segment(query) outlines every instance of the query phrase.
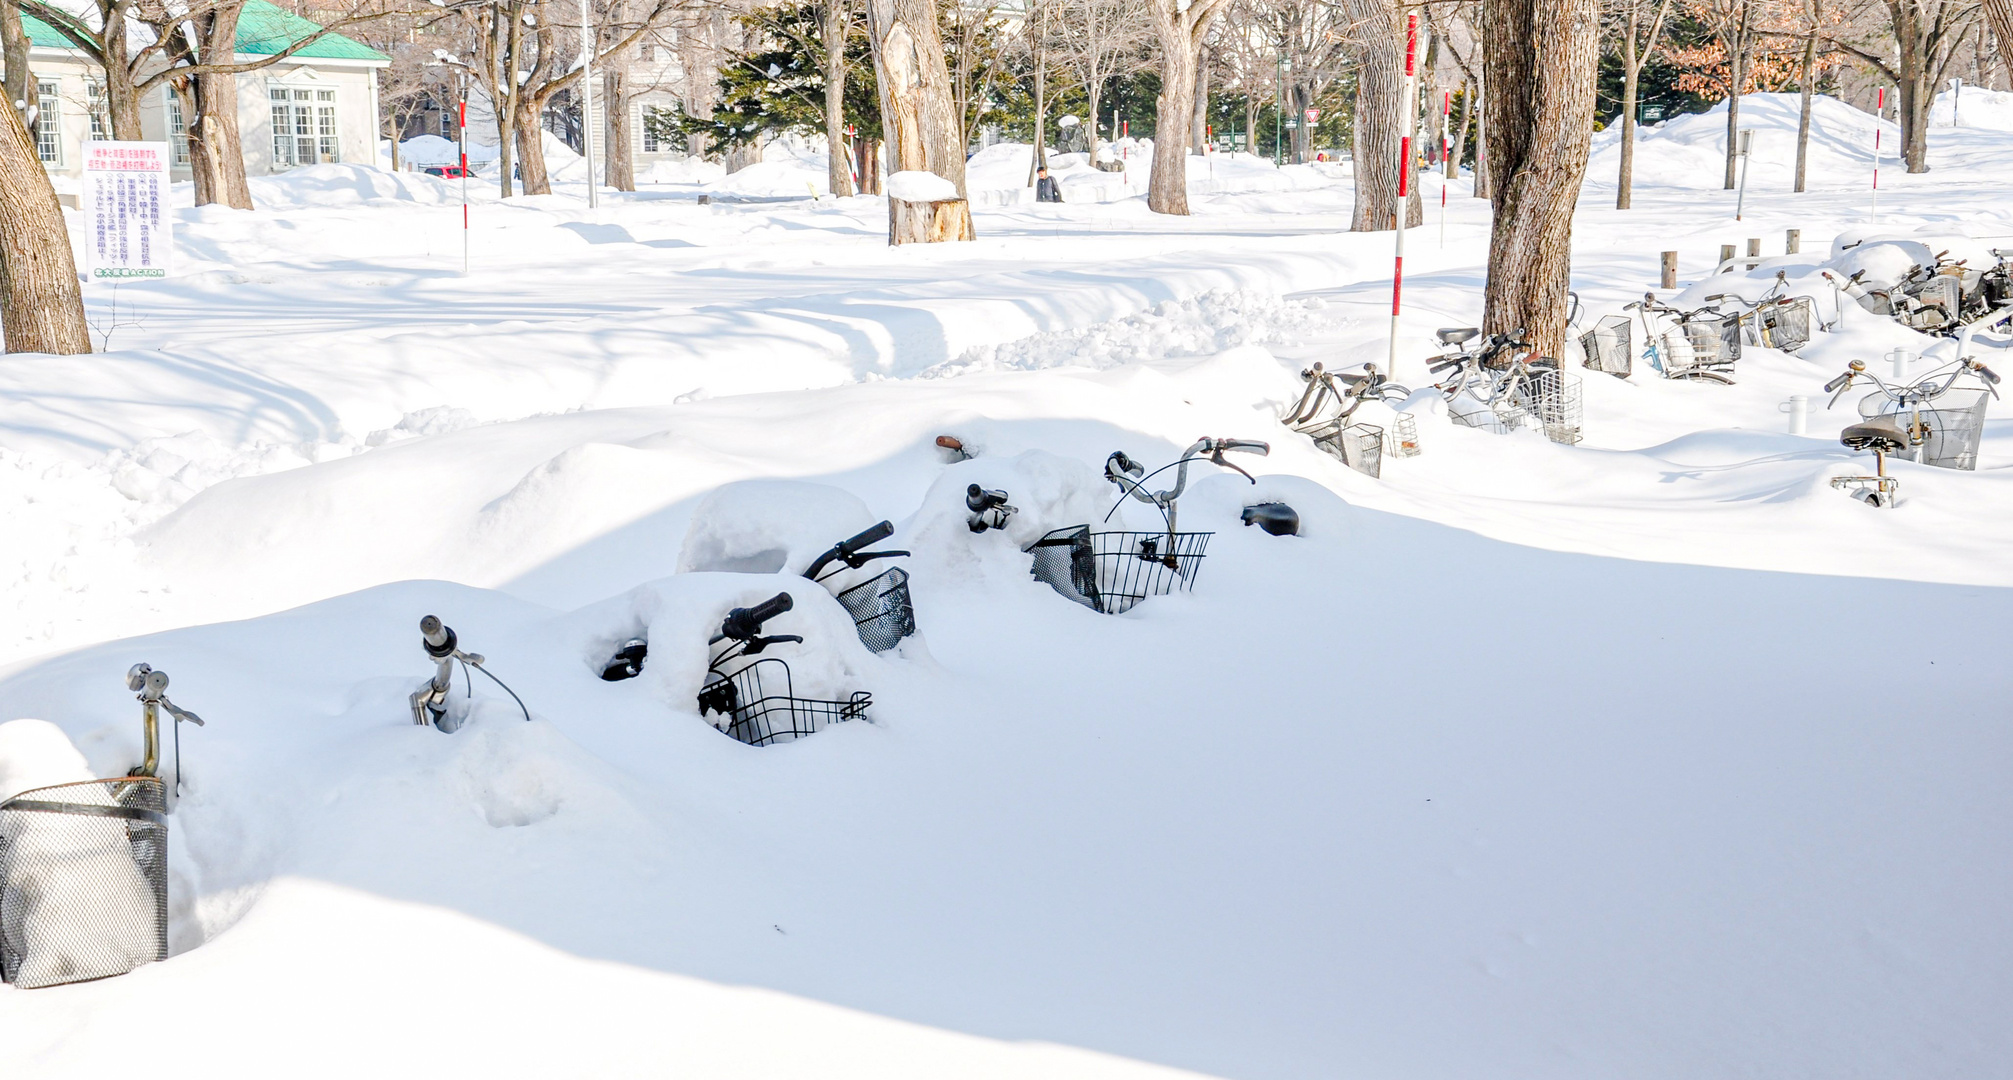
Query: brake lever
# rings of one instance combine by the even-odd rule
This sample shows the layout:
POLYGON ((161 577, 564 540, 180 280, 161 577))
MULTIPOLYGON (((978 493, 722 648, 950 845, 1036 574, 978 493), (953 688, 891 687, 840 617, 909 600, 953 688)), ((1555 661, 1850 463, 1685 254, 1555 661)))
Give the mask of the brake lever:
POLYGON ((768 645, 783 643, 802 643, 804 639, 798 635, 775 635, 771 636, 760 636, 748 639, 741 655, 752 655, 761 653, 768 645))
POLYGON ((1256 484, 1255 477, 1238 466, 1223 457, 1224 452, 1221 448, 1212 453, 1210 460, 1217 466, 1228 468, 1241 474, 1252 484, 1256 484))
POLYGON ((842 561, 851 569, 859 569, 871 560, 879 558, 910 556, 911 552, 904 550, 887 550, 883 551, 861 552, 842 556, 842 561))

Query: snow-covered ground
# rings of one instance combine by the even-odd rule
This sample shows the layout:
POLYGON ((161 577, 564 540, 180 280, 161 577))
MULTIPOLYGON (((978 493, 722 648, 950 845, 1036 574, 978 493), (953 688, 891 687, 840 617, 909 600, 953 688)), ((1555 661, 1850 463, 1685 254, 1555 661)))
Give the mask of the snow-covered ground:
MULTIPOLYGON (((139 714, 122 674, 146 660, 208 724, 180 732, 187 780, 171 825, 171 959, 106 982, 0 994, 0 1067, 39 1078, 97 1075, 150 1053, 169 1074, 815 1077, 1992 1076, 2013 1051, 2013 873, 2007 531, 2013 517, 2013 405, 1994 403, 1976 473, 1898 464, 1904 503, 1874 511, 1827 486, 1865 463, 1840 446, 1820 386, 1850 360, 1952 349, 1853 308, 1798 356, 1750 349, 1731 387, 1585 373, 1585 442, 1483 434, 1421 410, 1422 454, 1364 478, 1275 421, 1309 360, 1339 367, 1385 358, 1391 236, 1350 234, 1347 169, 1224 157, 1196 176, 1188 220, 1147 213, 1143 176, 1056 159, 1068 203, 1025 202, 1025 146, 973 159, 977 243, 887 249, 883 200, 823 196, 823 158, 793 150, 736 173, 670 167, 586 210, 579 161, 555 157, 556 195, 505 200, 477 182, 464 276, 459 183, 334 165, 253 182, 260 211, 177 210, 177 270, 167 281, 85 288, 105 353, 0 362, 0 718, 52 721, 102 777, 138 762, 139 714), (1194 591, 1102 617, 1031 581, 1022 547, 1049 529, 1099 519, 1116 495, 1097 470, 1116 448, 1156 468, 1202 434, 1269 440, 1255 483, 1203 464, 1179 508, 1184 528, 1215 531, 1194 591), (873 719, 757 750, 715 732, 693 704, 724 611, 787 589, 797 606, 770 624, 805 693, 873 692, 873 719), (827 591, 792 575, 822 546, 886 517, 908 557, 920 633, 891 654, 867 653, 827 591), (438 613, 530 707, 483 682, 453 736, 411 724, 406 697, 430 672, 416 623, 438 613), (965 486, 1008 489, 1019 512, 1003 532, 965 529, 965 486), (1238 524, 1241 507, 1270 498, 1300 511, 1303 536, 1278 539, 1238 524), (640 678, 603 683, 601 663, 632 635, 651 644, 640 678), (1779 406, 1795 393, 1816 400, 1809 435, 1787 435, 1779 406)), ((1882 169, 1879 221, 1867 218, 1872 118, 1821 101, 1808 194, 1789 193, 1795 97, 1747 99, 1742 122, 1760 128, 1743 222, 1719 184, 1723 112, 1644 130, 1633 211, 1613 211, 1614 136, 1601 133, 1575 230, 1575 284, 1592 322, 1656 285, 1658 251, 1677 249, 1686 296, 1767 289, 1779 268, 1837 318, 1816 270, 1865 237, 1974 255, 2013 244, 2012 138, 1967 89, 1961 126, 1931 132, 1932 173, 1882 169), (1720 245, 1760 236, 1770 257, 1797 228, 1805 254, 1712 279, 1720 245)), ((1399 378, 1419 383, 1435 329, 1479 316, 1487 207, 1429 176, 1426 227, 1410 234, 1399 378)), ((2005 337, 1980 335, 1974 354, 2013 368, 2005 337)), ((1153 528, 1136 502, 1112 520, 1153 528)))

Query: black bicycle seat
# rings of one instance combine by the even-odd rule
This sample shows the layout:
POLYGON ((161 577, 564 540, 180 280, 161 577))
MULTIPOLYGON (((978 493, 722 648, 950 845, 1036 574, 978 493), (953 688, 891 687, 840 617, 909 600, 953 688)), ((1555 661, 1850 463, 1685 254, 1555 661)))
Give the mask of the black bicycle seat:
POLYGON ((1840 440, 1843 445, 1855 451, 1875 450, 1884 453, 1896 453, 1907 449, 1909 442, 1908 434, 1891 418, 1882 417, 1848 426, 1841 432, 1840 440))
POLYGON ((1444 345, 1459 345, 1475 338, 1480 334, 1479 328, 1471 327, 1451 327, 1438 330, 1435 337, 1444 345))

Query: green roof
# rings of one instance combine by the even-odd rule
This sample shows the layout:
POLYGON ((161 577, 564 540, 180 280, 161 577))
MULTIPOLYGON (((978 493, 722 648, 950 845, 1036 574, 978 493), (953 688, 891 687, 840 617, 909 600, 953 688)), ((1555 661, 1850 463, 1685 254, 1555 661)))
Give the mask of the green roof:
POLYGON ((36 46, 60 48, 75 48, 74 43, 66 36, 47 24, 23 11, 22 18, 25 31, 32 45, 36 46))
MULTIPOLYGON (((277 53, 322 29, 319 24, 284 10, 265 0, 249 0, 242 10, 237 30, 236 51, 242 54, 269 55, 277 53)), ((291 55, 297 57, 389 61, 388 56, 341 34, 329 33, 291 55)))
MULTIPOLYGON (((321 30, 320 25, 262 0, 248 0, 240 15, 236 44, 237 53, 252 55, 273 55, 321 30)), ((341 34, 329 33, 294 53, 292 57, 387 61, 387 56, 341 34)), ((49 25, 23 12, 23 24, 32 45, 45 47, 75 48, 70 39, 49 25)))

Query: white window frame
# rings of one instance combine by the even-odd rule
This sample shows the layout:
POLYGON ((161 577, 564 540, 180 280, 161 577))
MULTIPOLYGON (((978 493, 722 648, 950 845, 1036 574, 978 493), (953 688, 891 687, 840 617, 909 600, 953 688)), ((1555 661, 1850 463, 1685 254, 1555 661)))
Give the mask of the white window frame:
POLYGON ((322 86, 270 81, 268 85, 273 164, 275 171, 306 165, 341 162, 340 125, 336 90, 322 86))
POLYGON ((61 91, 60 82, 54 79, 37 79, 38 115, 35 134, 39 159, 45 164, 59 167, 63 166, 62 114, 60 103, 61 91))
POLYGON ((164 86, 164 118, 172 148, 172 160, 174 165, 188 165, 190 161, 190 146, 186 121, 179 97, 172 86, 164 86))

